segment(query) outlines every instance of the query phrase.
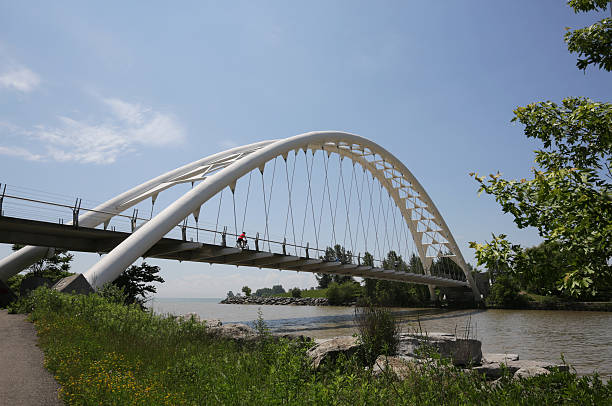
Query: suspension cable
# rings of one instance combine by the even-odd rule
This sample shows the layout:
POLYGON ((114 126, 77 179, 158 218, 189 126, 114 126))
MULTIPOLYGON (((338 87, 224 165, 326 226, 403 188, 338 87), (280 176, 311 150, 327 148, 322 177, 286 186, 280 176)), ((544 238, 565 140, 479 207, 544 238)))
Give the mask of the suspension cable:
POLYGON ((332 225, 332 238, 331 247, 333 248, 336 240, 335 231, 335 219, 333 213, 331 201, 331 194, 328 181, 328 172, 329 156, 327 156, 327 158, 325 166, 325 183, 327 190, 328 199, 330 210, 330 214, 332 225))
POLYGON ((244 232, 244 229, 246 217, 250 191, 251 181, 253 171, 252 170, 249 174, 248 185, 247 190, 247 194, 246 199, 244 212, 242 224, 242 229, 244 232))
MULTIPOLYGON (((293 173, 291 179, 291 185, 290 182, 288 172, 288 164, 286 159, 285 161, 285 168, 287 184, 288 196, 288 206, 286 219, 285 230, 284 234, 286 235, 289 216, 291 216, 292 231, 294 244, 296 244, 294 221, 292 207, 292 192, 293 182, 295 171, 295 159, 294 162, 293 173)), ((295 249, 296 257, 297 255, 297 246, 295 249)))
MULTIPOLYGON (((352 231, 350 225, 350 207, 349 203, 351 199, 352 195, 352 187, 349 190, 349 197, 347 202, 346 194, 345 185, 343 178, 342 171, 341 172, 341 180, 344 199, 347 217, 345 226, 343 242, 343 246, 347 245, 346 244, 346 237, 347 229, 348 227, 349 238, 351 245, 351 254, 355 253, 354 252, 354 248, 352 236, 352 231)), ((354 170, 354 162, 353 167, 351 178, 351 187, 353 182, 353 178, 355 173, 354 170)))
POLYGON ((234 217, 235 231, 236 235, 240 235, 238 234, 237 223, 236 211, 235 196, 235 190, 232 190, 232 194, 233 210, 234 217))
MULTIPOLYGON (((378 252, 379 258, 382 258, 381 252, 380 250, 378 232, 378 226, 380 222, 380 216, 382 205, 382 197, 381 193, 379 193, 378 206, 378 212, 377 216, 374 220, 374 225, 376 237, 375 242, 376 240, 376 244, 375 247, 378 252)), ((382 189, 382 185, 380 185, 381 191, 382 189)))
POLYGON ((315 245, 318 249, 318 236, 316 226, 316 222, 314 210, 314 203, 312 193, 311 181, 312 177, 312 170, 314 162, 314 150, 310 166, 308 164, 307 153, 305 150, 305 164, 307 173, 308 183, 308 193, 307 197, 302 230, 301 240, 300 245, 303 245, 304 235, 305 230, 308 205, 308 201, 310 200, 310 203, 313 221, 313 225, 315 236, 315 245))
POLYGON ((365 170, 363 173, 362 171, 361 190, 357 181, 357 177, 355 175, 355 188, 357 196, 358 206, 358 217, 356 230, 355 237, 356 235, 355 246, 359 247, 358 246, 359 233, 360 227, 359 229, 360 222, 362 227, 362 231, 364 231, 364 235, 365 237, 364 225, 362 213, 361 201, 363 196, 363 192, 365 176, 365 170))
POLYGON ((217 216, 216 220, 215 231, 214 237, 213 244, 216 244, 216 235, 217 237, 219 219, 221 206, 223 194, 224 189, 222 189, 220 194, 219 195, 219 203, 217 216))

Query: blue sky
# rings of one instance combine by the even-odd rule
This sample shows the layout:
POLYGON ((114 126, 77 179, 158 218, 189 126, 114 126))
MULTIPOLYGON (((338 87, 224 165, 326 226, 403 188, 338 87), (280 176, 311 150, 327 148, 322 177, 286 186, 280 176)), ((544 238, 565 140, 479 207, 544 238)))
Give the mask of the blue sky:
MULTIPOLYGON (((377 2, 334 1, 284 2, 184 2, 170 6, 162 2, 1 2, 0 7, 0 182, 60 194, 70 201, 76 196, 101 202, 161 173, 229 147, 316 130, 344 130, 370 138, 398 156, 423 184, 453 231, 467 260, 474 261, 467 242, 487 240, 492 232, 509 234, 515 241, 528 245, 539 242, 534 231, 518 231, 490 197, 476 195, 477 187, 468 172, 490 173, 499 170, 507 177, 527 177, 537 144, 525 138, 520 125, 510 123, 514 107, 542 100, 560 101, 565 96, 586 96, 599 100, 611 99, 610 76, 594 69, 579 72, 563 41, 564 27, 583 27, 600 18, 597 14, 576 14, 561 1, 377 2)), ((286 287, 315 285, 311 274, 153 261, 162 267, 167 283, 159 287, 159 296, 214 297, 247 284, 254 289, 279 283, 286 287)), ((73 269, 82 272, 94 263, 98 255, 78 254, 73 269)), ((0 246, 0 256, 10 253, 9 246, 0 246)))

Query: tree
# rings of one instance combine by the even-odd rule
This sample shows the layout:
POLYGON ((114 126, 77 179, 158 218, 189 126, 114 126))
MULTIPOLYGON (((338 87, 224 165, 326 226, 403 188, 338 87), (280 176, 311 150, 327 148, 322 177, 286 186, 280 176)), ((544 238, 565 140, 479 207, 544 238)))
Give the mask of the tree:
POLYGON ((332 281, 332 275, 323 273, 318 273, 314 276, 317 280, 319 289, 326 289, 332 281))
MULTIPOLYGON (((73 274, 69 272, 73 255, 67 252, 69 251, 59 249, 52 249, 52 255, 40 259, 26 269, 28 275, 49 278, 54 282, 65 277, 73 274)), ((14 252, 24 247, 16 244, 11 247, 14 252)))
MULTIPOLYGON (((576 66, 582 70, 586 70, 587 65, 596 65, 600 68, 608 71, 612 71, 612 18, 606 18, 588 27, 572 30, 568 27, 564 39, 568 46, 568 50, 572 53, 577 53, 579 57, 576 66)), ((573 8, 576 13, 580 12, 597 11, 605 11, 610 3, 610 0, 571 0, 567 3, 573 8)))
MULTIPOLYGON (((343 264, 353 264, 353 256, 351 251, 347 251, 345 248, 338 244, 333 247, 327 247, 324 255, 319 258, 328 262, 339 262, 343 264)), ((316 278, 319 284, 319 289, 325 289, 332 281, 342 285, 344 282, 353 281, 352 276, 322 274, 324 273, 317 273, 316 278)))
POLYGON ((145 261, 140 266, 132 265, 119 276, 112 284, 122 289, 126 297, 125 304, 132 304, 134 303, 142 305, 146 302, 148 293, 156 293, 156 287, 148 284, 152 282, 165 283, 164 279, 158 275, 160 268, 157 266, 148 265, 145 261))
MULTIPOLYGON (((548 246, 558 249, 567 265, 557 283, 560 289, 572 297, 607 296, 612 292, 612 268, 609 263, 612 253, 612 129, 612 104, 597 102, 581 97, 571 97, 563 100, 561 105, 549 101, 531 104, 515 109, 513 121, 525 125, 525 136, 542 141, 543 148, 534 152, 536 167, 532 171, 532 179, 504 180, 499 173, 487 177, 471 174, 480 185, 479 193, 484 192, 494 196, 504 212, 512 215, 518 228, 535 227, 548 246)), ((543 260, 537 253, 508 242, 505 235, 499 234, 483 244, 469 243, 475 250, 479 265, 485 265, 492 271, 513 273, 521 280, 535 277, 535 272, 541 272, 543 260)), ((570 51, 587 57, 578 61, 578 67, 583 70, 590 64, 595 64, 607 71, 612 70, 612 19, 603 19, 599 25, 569 32, 565 37, 570 51)), ((601 0, 574 0, 567 3, 576 11, 605 10, 609 3, 601 0)))
POLYGON ((281 286, 283 285, 273 285, 271 290, 273 295, 281 294, 285 293, 285 289, 281 286))
POLYGON ((241 290, 245 295, 247 297, 249 297, 251 294, 251 289, 247 286, 243 286, 241 290))
MULTIPOLYGON (((11 277, 7 281, 7 286, 14 292, 19 293, 21 284, 24 279, 31 277, 41 277, 50 279, 52 284, 63 278, 73 274, 69 272, 73 255, 67 252, 69 251, 54 248, 50 256, 42 258, 26 269, 26 273, 20 273, 11 277)), ((12 246, 12 250, 16 251, 24 247, 16 244, 12 246)))
MULTIPOLYGON (((364 293, 371 303, 387 306, 405 306, 419 304, 425 302, 429 296, 427 286, 407 283, 382 280, 375 280, 366 278, 364 284, 364 293)), ((394 251, 389 251, 382 263, 383 269, 394 269, 399 271, 408 272, 421 273, 422 267, 420 259, 414 255, 410 258, 410 265, 405 262, 402 257, 394 251)), ((364 256, 364 264, 372 266, 373 260, 372 256, 368 252, 364 256)))
POLYGON ((294 298, 298 298, 302 297, 301 292, 301 291, 298 287, 294 287, 294 288, 290 290, 291 296, 294 298))

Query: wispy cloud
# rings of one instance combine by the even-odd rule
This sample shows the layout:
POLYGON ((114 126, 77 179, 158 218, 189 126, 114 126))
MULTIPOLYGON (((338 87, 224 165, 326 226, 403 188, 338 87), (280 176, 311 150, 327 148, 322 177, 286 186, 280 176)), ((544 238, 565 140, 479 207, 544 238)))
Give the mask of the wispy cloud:
POLYGON ((6 155, 18 157, 23 158, 27 160, 33 161, 37 161, 42 159, 42 155, 35 154, 23 148, 19 147, 8 147, 0 146, 0 155, 6 155))
POLYGON ((40 76, 24 66, 13 66, 8 69, 0 72, 0 88, 18 91, 24 93, 28 93, 34 90, 41 82, 40 76))
POLYGON ((183 142, 185 138, 184 130, 173 115, 159 112, 137 103, 131 103, 115 98, 101 98, 100 102, 108 109, 108 115, 98 122, 77 119, 65 116, 59 116, 57 125, 39 125, 30 130, 16 130, 14 126, 4 126, 5 131, 9 131, 14 135, 19 135, 24 145, 0 148, 0 154, 18 156, 31 160, 51 160, 55 161, 103 164, 113 163, 121 156, 141 148, 166 146, 183 142))

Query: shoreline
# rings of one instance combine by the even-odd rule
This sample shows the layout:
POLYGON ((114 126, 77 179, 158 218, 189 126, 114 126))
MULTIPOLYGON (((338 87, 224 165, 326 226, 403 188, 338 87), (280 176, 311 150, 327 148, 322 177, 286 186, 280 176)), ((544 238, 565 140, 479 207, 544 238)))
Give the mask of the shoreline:
MULTIPOLYGON (((552 302, 548 303, 534 302, 527 302, 527 303, 515 306, 484 306, 483 309, 520 310, 551 310, 612 312, 612 302, 552 302)), ((274 305, 315 306, 331 306, 327 298, 315 298, 303 297, 299 298, 275 296, 236 296, 221 300, 218 304, 243 304, 266 305, 274 305)), ((429 307, 456 310, 470 308, 480 308, 479 306, 471 304, 459 304, 441 305, 424 304, 410 307, 429 307)), ((335 305, 341 307, 357 307, 357 302, 353 301, 348 303, 335 305)))

